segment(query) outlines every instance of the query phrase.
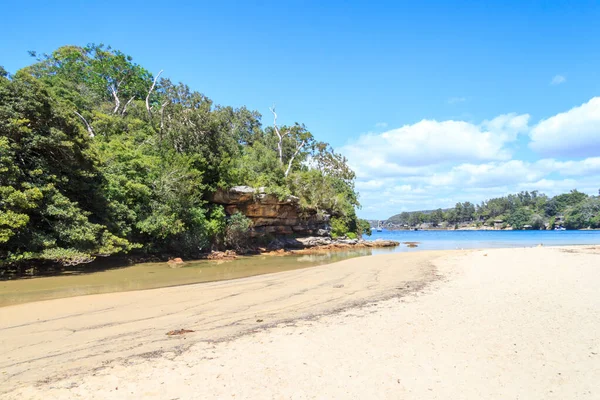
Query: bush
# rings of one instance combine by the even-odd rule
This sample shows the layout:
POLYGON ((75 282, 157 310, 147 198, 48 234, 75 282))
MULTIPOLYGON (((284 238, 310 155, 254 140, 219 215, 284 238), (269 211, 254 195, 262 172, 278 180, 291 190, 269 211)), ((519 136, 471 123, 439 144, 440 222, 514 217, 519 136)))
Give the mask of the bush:
POLYGON ((348 227, 344 219, 339 217, 332 217, 331 220, 331 236, 334 238, 341 237, 345 236, 348 232, 348 227))
POLYGON ((358 228, 359 232, 357 233, 361 236, 364 235, 371 236, 372 234, 370 223, 367 220, 363 219, 359 219, 358 222, 358 228))
POLYGON ((249 240, 249 231, 252 226, 252 221, 242 214, 238 212, 230 216, 225 232, 225 245, 229 248, 233 249, 236 251, 243 251, 248 248, 249 240))
POLYGON ((531 211, 524 208, 520 208, 515 211, 508 216, 507 222, 511 225, 513 229, 517 229, 518 230, 523 229, 524 225, 527 225, 531 219, 532 215, 531 211))

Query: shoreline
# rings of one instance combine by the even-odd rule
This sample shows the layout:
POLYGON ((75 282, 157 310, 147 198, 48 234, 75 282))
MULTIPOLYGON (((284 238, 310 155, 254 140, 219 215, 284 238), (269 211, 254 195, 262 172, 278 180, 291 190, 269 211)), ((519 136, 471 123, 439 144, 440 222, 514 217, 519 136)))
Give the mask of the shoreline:
POLYGON ((597 262, 600 246, 575 246, 399 253, 357 258, 323 266, 221 282, 134 292, 115 293, 18 305, 0 309, 0 341, 5 359, 0 361, 2 392, 10 398, 162 398, 199 396, 203 398, 244 397, 289 397, 286 387, 310 397, 326 393, 326 397, 347 398, 349 393, 361 398, 385 389, 386 397, 403 392, 407 398, 478 398, 530 393, 529 398, 573 398, 573 391, 596 380, 594 371, 600 368, 600 358, 587 358, 600 353, 600 344, 595 335, 600 326, 597 262), (544 379, 556 376, 556 370, 572 380, 558 386, 544 379), (573 367, 569 368, 562 356, 567 352, 573 367), (182 329, 189 333, 169 336, 169 332, 182 329), (464 369, 457 382, 455 364, 464 369), (433 397, 427 388, 434 388, 439 396, 433 397), (280 381, 293 372, 294 380, 280 381), (426 381, 412 383, 412 375, 426 381), (557 396, 547 396, 550 387, 557 396))
POLYGON ((487 246, 476 248, 465 247, 447 248, 423 248, 421 242, 397 242, 384 240, 385 243, 400 243, 395 247, 372 245, 378 241, 363 241, 356 244, 342 244, 338 243, 334 246, 314 246, 309 248, 272 251, 256 254, 226 258, 190 260, 175 264, 164 261, 156 261, 81 272, 31 276, 0 281, 0 309, 11 306, 36 302, 113 293, 123 293, 208 283, 233 281, 251 277, 328 265, 348 259, 369 257, 374 255, 360 252, 372 249, 391 249, 377 254, 394 254, 418 252, 453 251, 480 251, 496 249, 513 249, 543 247, 547 248, 592 246, 595 244, 558 244, 528 243, 524 245, 508 245, 500 247, 487 246), (184 278, 177 275, 181 267, 191 267, 200 272, 213 273, 220 265, 224 272, 213 277, 184 278), (303 256, 331 256, 331 260, 316 261, 299 264, 297 258, 303 256), (136 285, 125 284, 124 279, 136 281, 136 285), (147 281, 147 277, 158 272, 153 281, 147 281), (278 266, 277 258, 283 258, 283 267, 278 266), (5 299, 10 299, 11 294, 20 298, 11 301, 5 299), (410 251, 395 249, 399 247, 408 247, 410 251), (260 267, 264 264, 270 264, 270 267, 260 267), (251 263, 250 269, 244 264, 251 263), (195 263, 206 263, 201 266, 195 263), (340 259, 335 258, 339 253, 340 259), (232 275, 230 271, 237 271, 232 275), (132 276, 121 275, 125 273, 132 276))
POLYGON ((73 297, 174 287, 194 284, 227 281, 283 271, 307 268, 334 263, 342 260, 372 255, 370 249, 385 247, 398 242, 380 241, 345 243, 323 246, 312 246, 311 248, 274 251, 258 254, 183 261, 159 261, 79 271, 23 277, 0 281, 0 308, 9 306, 34 302, 73 297))
POLYGON ((402 253, 356 258, 324 266, 217 283, 147 291, 90 296, 75 302, 62 299, 11 307, 12 320, 7 319, 7 308, 0 309, 0 321, 11 321, 13 326, 0 329, 5 360, 1 360, 2 392, 10 398, 202 398, 256 398, 289 397, 299 392, 302 399, 320 395, 330 398, 398 397, 419 399, 524 397, 537 399, 597 396, 596 371, 600 369, 600 343, 595 334, 600 327, 597 263, 600 246, 578 246, 402 253), (169 337, 167 332, 178 329, 194 331, 169 337))
POLYGON ((138 291, 110 293, 33 302, 0 308, 0 341, 6 358, 0 364, 0 370, 8 373, 1 376, 2 390, 8 392, 16 387, 50 379, 50 381, 87 372, 98 366, 135 358, 153 358, 165 353, 183 351, 193 344, 201 342, 216 342, 294 321, 319 317, 403 294, 407 291, 418 290, 437 278, 431 260, 444 255, 448 251, 401 253, 354 258, 314 268, 307 268, 232 280, 138 291), (195 333, 171 338, 165 334, 173 329, 191 329, 195 333), (50 378, 44 370, 64 365, 64 370, 57 370, 50 378), (402 265, 402 274, 396 269, 402 265))

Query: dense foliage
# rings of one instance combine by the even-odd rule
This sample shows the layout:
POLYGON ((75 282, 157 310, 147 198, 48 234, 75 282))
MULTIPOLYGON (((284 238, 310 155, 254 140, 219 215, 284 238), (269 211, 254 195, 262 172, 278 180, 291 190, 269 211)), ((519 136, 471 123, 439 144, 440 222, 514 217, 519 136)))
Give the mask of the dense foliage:
POLYGON ((36 63, 11 75, 0 67, 0 259, 3 264, 42 260, 71 264, 87 262, 97 257, 134 251, 149 254, 164 252, 193 256, 230 242, 244 227, 244 220, 237 217, 228 223, 223 208, 206 202, 208 195, 218 189, 236 185, 263 186, 269 192, 283 196, 293 194, 299 197, 303 207, 332 215, 337 227, 336 235, 361 234, 366 226, 356 218, 355 209, 359 204, 354 188, 354 174, 348 167, 344 158, 334 152, 328 144, 317 141, 304 125, 279 126, 274 109, 274 124, 263 129, 260 113, 246 109, 216 105, 208 98, 183 84, 152 74, 123 53, 101 45, 83 47, 65 46, 48 55, 36 56, 36 63))
POLYGON ((502 228, 511 227, 515 229, 552 229, 559 227, 570 229, 600 228, 600 196, 591 196, 573 189, 570 193, 561 194, 551 198, 536 191, 513 194, 504 197, 494 198, 476 205, 469 202, 457 203, 454 208, 412 212, 403 212, 392 217, 386 222, 390 225, 404 227, 413 227, 425 223, 435 227, 444 225, 449 226, 464 224, 473 225, 479 227, 496 225, 502 228))

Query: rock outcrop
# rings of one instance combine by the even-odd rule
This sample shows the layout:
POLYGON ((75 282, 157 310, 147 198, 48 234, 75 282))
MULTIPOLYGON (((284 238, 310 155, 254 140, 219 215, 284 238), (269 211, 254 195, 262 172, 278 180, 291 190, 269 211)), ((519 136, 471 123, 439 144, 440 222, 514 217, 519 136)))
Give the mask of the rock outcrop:
POLYGON ((380 240, 370 241, 355 239, 334 239, 327 237, 303 237, 299 238, 277 238, 270 243, 266 250, 272 252, 283 251, 300 252, 326 250, 340 250, 352 248, 371 248, 394 247, 399 246, 399 242, 388 240, 380 240))
POLYGON ((295 234, 299 236, 322 236, 326 237, 330 235, 329 216, 301 209, 298 198, 294 196, 289 196, 281 200, 276 196, 266 193, 262 190, 256 190, 247 186, 237 186, 227 190, 219 190, 213 194, 210 201, 224 206, 227 214, 231 215, 237 212, 242 213, 254 223, 250 234, 254 237, 269 235, 282 236, 295 234))

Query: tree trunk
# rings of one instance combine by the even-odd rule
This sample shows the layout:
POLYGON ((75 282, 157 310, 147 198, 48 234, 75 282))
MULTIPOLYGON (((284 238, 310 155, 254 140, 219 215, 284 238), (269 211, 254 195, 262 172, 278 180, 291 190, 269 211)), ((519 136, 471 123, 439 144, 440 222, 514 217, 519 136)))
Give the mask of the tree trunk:
POLYGON ((151 94, 155 87, 157 81, 161 74, 162 74, 163 70, 160 70, 159 72, 154 79, 151 87, 149 90, 145 100, 147 110, 150 121, 152 118, 151 108, 149 104, 149 99, 151 94))

